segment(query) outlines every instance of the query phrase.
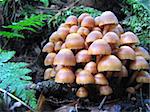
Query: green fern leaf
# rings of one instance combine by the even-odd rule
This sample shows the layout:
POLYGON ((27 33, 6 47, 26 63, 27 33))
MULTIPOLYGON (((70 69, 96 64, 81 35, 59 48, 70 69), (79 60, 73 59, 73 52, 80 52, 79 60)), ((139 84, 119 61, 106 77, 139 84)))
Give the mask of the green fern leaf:
POLYGON ((26 38, 21 34, 20 34, 13 32, 1 31, 0 32, 0 36, 6 37, 9 38, 26 38))
POLYGON ((0 49, 0 80, 0 88, 4 89, 13 94, 24 101, 26 103, 32 107, 32 108, 36 108, 37 104, 37 101, 35 95, 35 91, 33 90, 27 90, 26 87, 27 85, 32 83, 31 79, 32 79, 31 77, 27 75, 27 74, 31 72, 31 70, 27 68, 24 68, 29 64, 22 62, 17 62, 19 63, 11 62, 6 62, 14 56, 15 52, 13 51, 4 51, 0 49))

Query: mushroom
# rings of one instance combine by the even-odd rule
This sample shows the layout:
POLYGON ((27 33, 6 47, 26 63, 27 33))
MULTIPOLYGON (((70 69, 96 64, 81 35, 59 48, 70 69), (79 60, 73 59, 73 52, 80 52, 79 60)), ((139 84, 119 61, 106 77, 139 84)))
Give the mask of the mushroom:
POLYGON ((62 41, 59 41, 55 43, 55 47, 54 48, 55 52, 58 52, 60 50, 63 43, 62 41))
POLYGON ((86 38, 86 36, 90 33, 89 29, 84 27, 80 27, 77 32, 79 34, 84 38, 86 38))
POLYGON ((77 25, 74 25, 70 28, 69 33, 77 33, 77 32, 79 28, 77 25))
POLYGON ((92 62, 89 62, 85 65, 84 70, 86 70, 90 72, 92 74, 96 74, 97 72, 97 66, 95 62, 91 61, 92 62))
POLYGON ((109 33, 106 33, 103 37, 104 40, 110 45, 112 50, 113 50, 120 45, 120 41, 118 35, 116 33, 112 32, 107 32, 109 33))
POLYGON ((75 58, 76 56, 76 62, 78 63, 82 63, 89 62, 91 59, 91 55, 89 55, 87 50, 81 50, 76 54, 75 58))
POLYGON ((115 27, 118 25, 118 20, 116 16, 114 15, 115 14, 110 11, 106 11, 102 13, 100 17, 99 17, 97 21, 98 21, 97 25, 99 22, 99 27, 103 27, 103 35, 104 35, 108 32, 110 28, 115 27))
POLYGON ((109 85, 109 82, 108 81, 102 73, 99 73, 94 76, 95 80, 95 84, 102 85, 109 85))
POLYGON ((88 13, 82 13, 78 18, 78 22, 80 25, 82 21, 85 17, 90 16, 88 13))
POLYGON ((44 65, 46 66, 50 65, 53 66, 54 59, 56 55, 56 53, 49 53, 46 57, 44 61, 44 65))
POLYGON ((120 44, 123 45, 128 45, 132 47, 134 47, 134 45, 136 45, 140 43, 140 42, 137 36, 133 33, 129 31, 124 33, 123 33, 120 38, 120 44))
POLYGON ((95 26, 95 22, 93 18, 94 17, 88 16, 87 16, 82 20, 81 25, 83 27, 85 27, 89 29, 89 30, 93 28, 95 26))
POLYGON ((83 87, 81 87, 77 90, 76 95, 77 96, 80 98, 86 98, 88 95, 88 91, 83 87))
POLYGON ((75 50, 84 48, 85 44, 84 46, 84 40, 81 36, 81 35, 76 33, 72 33, 68 35, 65 41, 65 44, 66 48, 73 49, 75 50))
POLYGON ((76 25, 78 24, 78 20, 76 16, 70 15, 72 16, 70 16, 66 19, 65 24, 66 24, 71 26, 76 25))
POLYGON ((96 59, 96 63, 99 61, 100 57, 100 55, 110 55, 111 53, 111 48, 108 43, 104 40, 102 39, 97 39, 99 40, 95 40, 89 47, 88 50, 88 54, 92 55, 96 55, 97 56, 96 59))
POLYGON ((102 39, 103 36, 101 32, 97 31, 92 31, 87 35, 86 40, 86 44, 87 42, 88 46, 93 42, 98 39, 102 39))
POLYGON ((97 31, 101 32, 101 29, 99 27, 95 27, 91 30, 93 31, 97 31))
POLYGON ((107 85, 103 86, 100 86, 99 91, 100 91, 100 95, 108 96, 109 95, 113 93, 111 92, 113 92, 111 87, 107 85))
POLYGON ((54 51, 54 43, 53 42, 49 42, 43 47, 42 52, 45 52, 50 53, 54 51))
POLYGON ((95 17, 94 21, 95 19, 95 26, 99 27, 99 25, 101 21, 101 16, 96 16, 98 17, 95 17))
POLYGON ((124 65, 127 64, 127 60, 135 60, 136 57, 135 52, 131 47, 127 46, 121 46, 118 51, 117 54, 117 55, 119 58, 119 59, 123 60, 123 63, 124 65))
POLYGON ((75 76, 73 72, 71 72, 73 71, 68 68, 63 68, 61 69, 57 72, 57 73, 55 77, 55 82, 60 83, 64 83, 62 84, 67 83, 73 83, 75 79, 75 76))
POLYGON ((71 66, 75 66, 76 64, 75 56, 74 56, 73 52, 69 49, 61 49, 56 55, 54 59, 53 65, 54 63, 54 65, 58 65, 71 66))
POLYGON ((136 82, 141 83, 150 83, 150 74, 146 71, 139 71, 141 72, 137 72, 136 82))
POLYGON ((54 69, 51 68, 49 68, 45 70, 44 75, 44 80, 47 80, 51 78, 51 71, 54 69))
POLYGON ((121 71, 122 65, 121 61, 115 56, 113 55, 107 55, 109 56, 104 56, 98 63, 98 64, 97 68, 99 72, 107 72, 107 77, 110 77, 112 74, 112 72, 117 71, 121 71))
POLYGON ((110 32, 114 32, 119 36, 124 33, 124 31, 121 25, 119 24, 113 29, 109 29, 110 32))
POLYGON ((62 41, 64 41, 69 33, 69 32, 68 28, 63 27, 59 27, 61 28, 58 28, 57 33, 60 37, 62 41))
POLYGON ((136 56, 141 56, 145 58, 147 60, 149 60, 150 58, 150 56, 147 50, 142 47, 137 47, 136 46, 135 51, 136 56))
POLYGON ((63 23, 58 27, 60 28, 64 27, 68 29, 69 30, 70 29, 70 25, 68 24, 63 23))
POLYGON ((55 43, 61 40, 61 38, 57 31, 53 32, 49 38, 49 41, 55 43))
POLYGON ((80 71, 76 77, 76 83, 79 84, 84 84, 82 85, 87 84, 94 84, 95 82, 93 75, 88 71, 87 70, 83 70, 81 71, 80 71))

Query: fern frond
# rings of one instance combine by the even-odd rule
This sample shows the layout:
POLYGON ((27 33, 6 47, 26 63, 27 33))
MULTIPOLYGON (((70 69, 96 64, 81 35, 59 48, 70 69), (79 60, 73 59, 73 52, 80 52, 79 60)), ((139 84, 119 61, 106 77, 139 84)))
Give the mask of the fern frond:
POLYGON ((11 62, 6 62, 14 56, 15 52, 13 51, 6 51, 0 50, 0 81, 0 88, 4 89, 8 91, 13 94, 19 98, 21 98, 24 102, 28 104, 33 108, 35 108, 37 103, 37 101, 35 95, 35 91, 33 90, 27 90, 26 87, 27 85, 32 83, 32 78, 30 76, 26 75, 31 72, 31 70, 27 68, 24 68, 29 64, 22 62, 17 62, 19 63, 11 62))
POLYGON ((0 36, 6 37, 9 38, 26 38, 21 34, 20 34, 13 32, 1 31, 0 32, 0 36))

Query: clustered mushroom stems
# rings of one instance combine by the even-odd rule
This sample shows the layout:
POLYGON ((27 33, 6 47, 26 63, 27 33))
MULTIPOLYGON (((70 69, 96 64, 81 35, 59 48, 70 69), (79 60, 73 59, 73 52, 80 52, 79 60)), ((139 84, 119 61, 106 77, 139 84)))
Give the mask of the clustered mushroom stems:
POLYGON ((45 70, 44 77, 45 81, 50 79, 59 84, 66 84, 73 92, 75 88, 76 96, 80 99, 88 98, 92 94, 89 94, 89 84, 95 85, 96 89, 95 91, 98 91, 99 96, 104 96, 104 100, 100 103, 100 108, 107 96, 112 95, 114 88, 111 88, 112 85, 110 83, 112 77, 119 77, 116 84, 116 88, 123 78, 128 78, 129 85, 127 85, 127 92, 132 93, 140 87, 138 84, 136 87, 130 87, 130 84, 134 83, 135 81, 141 85, 141 83, 150 83, 150 76, 147 70, 149 70, 149 65, 147 61, 150 59, 150 55, 144 48, 139 46, 140 42, 137 36, 133 32, 129 31, 125 32, 122 27, 119 23, 117 18, 112 11, 104 11, 101 15, 94 18, 90 15, 86 13, 81 14, 78 18, 76 16, 72 15, 67 18, 65 22, 60 25, 57 31, 53 32, 49 38, 49 42, 43 47, 42 51, 48 53, 46 57, 44 62, 45 66, 52 66, 45 70), (77 84, 79 86, 73 86, 77 84))

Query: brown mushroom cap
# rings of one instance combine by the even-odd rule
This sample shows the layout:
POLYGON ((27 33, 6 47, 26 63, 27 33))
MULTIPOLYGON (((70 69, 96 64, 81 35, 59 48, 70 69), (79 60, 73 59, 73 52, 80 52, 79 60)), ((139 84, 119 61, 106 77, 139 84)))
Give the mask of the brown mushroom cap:
POLYGON ((91 61, 92 62, 87 63, 84 68, 84 70, 86 70, 90 72, 92 74, 98 73, 97 72, 97 66, 95 62, 91 61))
POLYGON ((57 52, 60 50, 63 43, 62 41, 59 41, 55 43, 54 51, 55 50, 57 52))
POLYGON ((117 51, 117 56, 122 60, 130 59, 131 60, 135 60, 136 54, 135 56, 135 52, 131 47, 127 46, 121 46, 119 49, 118 53, 117 51))
POLYGON ((102 39, 102 35, 103 36, 101 32, 97 31, 92 31, 91 34, 90 32, 86 38, 86 43, 93 42, 98 39, 102 39))
POLYGON ((57 65, 55 68, 55 69, 57 72, 65 66, 61 65, 57 65))
POLYGON ((69 33, 77 33, 77 32, 79 28, 77 25, 74 25, 70 28, 69 33))
POLYGON ((149 65, 148 62, 143 58, 145 57, 140 56, 136 56, 135 60, 131 62, 130 67, 131 70, 138 70, 145 69, 149 69, 149 65))
POLYGON ((108 85, 110 83, 108 81, 102 73, 99 73, 94 76, 95 80, 95 84, 104 85, 108 85))
POLYGON ((83 27, 90 28, 90 29, 94 27, 95 26, 95 22, 93 18, 94 17, 88 16, 87 16, 82 20, 81 25, 83 27))
POLYGON ((88 62, 90 61, 92 57, 90 56, 92 55, 89 55, 87 50, 81 50, 76 54, 75 58, 76 56, 76 61, 77 63, 88 62))
POLYGON ((84 87, 80 87, 76 93, 76 97, 77 96, 80 98, 84 98, 88 96, 88 92, 84 87))
POLYGON ((121 45, 135 45, 140 43, 140 42, 137 36, 133 33, 129 31, 127 32, 125 32, 125 33, 121 35, 120 42, 121 45))
POLYGON ((114 32, 119 36, 124 33, 124 31, 121 25, 119 23, 115 28, 111 29, 109 29, 109 31, 114 32))
POLYGON ((65 49, 66 47, 65 43, 63 43, 61 47, 61 49, 65 49))
POLYGON ((100 22, 102 22, 101 17, 102 16, 99 16, 95 17, 94 21, 95 19, 95 26, 99 26, 100 22))
POLYGON ((84 38, 90 33, 89 29, 84 27, 80 27, 77 32, 79 34, 84 38))
POLYGON ((82 20, 87 16, 91 16, 87 13, 82 13, 78 18, 78 23, 81 24, 82 20))
POLYGON ((150 83, 150 74, 146 71, 141 71, 137 73, 136 81, 139 83, 150 83))
POLYGON ((102 13, 99 19, 99 25, 100 27, 104 25, 107 25, 118 24, 118 20, 114 13, 113 13, 110 11, 106 11, 102 13))
POLYGON ((75 79, 75 76, 73 72, 71 72, 73 71, 68 68, 64 68, 60 69, 57 73, 55 78, 55 82, 60 83, 73 83, 75 79))
POLYGON ((147 60, 149 60, 150 58, 150 56, 147 50, 142 47, 137 47, 136 49, 135 47, 135 52, 136 56, 142 56, 147 60))
POLYGON ((93 84, 95 81, 93 76, 90 72, 86 70, 81 70, 83 71, 80 71, 76 77, 76 83, 79 84, 93 84))
POLYGON ((99 27, 95 27, 91 30, 93 31, 97 31, 101 32, 102 31, 99 27))
POLYGON ((54 59, 54 63, 52 64, 57 65, 71 66, 75 66, 76 62, 75 57, 73 53, 70 49, 61 49, 57 54, 54 59))
POLYGON ((114 77, 128 77, 128 72, 125 66, 122 66, 121 71, 115 72, 113 74, 114 77))
POLYGON ((78 24, 78 20, 76 16, 70 15, 72 16, 69 16, 66 20, 65 24, 73 25, 77 25, 78 24))
POLYGON ((46 66, 51 65, 53 65, 54 59, 56 55, 56 53, 49 53, 46 57, 44 61, 44 65, 46 66))
POLYGON ((72 49, 80 49, 84 48, 85 44, 84 46, 84 39, 80 36, 81 35, 76 33, 72 33, 68 35, 65 41, 65 44, 67 48, 72 49))
POLYGON ((42 52, 45 52, 50 53, 54 51, 54 43, 53 42, 49 42, 43 47, 42 52))
POLYGON ((51 68, 49 68, 45 70, 44 75, 44 80, 50 79, 51 78, 51 74, 50 76, 52 70, 54 69, 51 68))
POLYGON ((113 93, 111 92, 113 92, 111 87, 107 85, 105 86, 100 86, 99 91, 100 91, 100 95, 104 95, 107 96, 111 94, 113 93))
POLYGON ((68 28, 62 27, 60 27, 60 29, 59 27, 57 31, 58 35, 60 35, 61 40, 63 40, 64 41, 69 33, 69 32, 68 28))
POLYGON ((109 45, 105 40, 99 39, 97 40, 96 40, 92 43, 88 49, 88 53, 92 55, 98 55, 102 54, 103 55, 107 55, 111 54, 111 49, 109 45))
POLYGON ((103 39, 110 44, 113 44, 117 46, 120 44, 120 40, 117 34, 113 32, 109 32, 107 33, 103 36, 103 39))
POLYGON ((108 55, 110 56, 105 56, 99 61, 98 66, 98 70, 99 72, 110 71, 121 71, 122 65, 121 61, 115 56, 113 55, 108 55))
POLYGON ((68 24, 63 23, 58 27, 60 28, 64 27, 68 29, 69 30, 70 29, 70 25, 68 24))
POLYGON ((53 43, 60 41, 61 40, 61 36, 59 35, 57 31, 53 32, 49 38, 50 43, 51 42, 55 42, 53 43))

